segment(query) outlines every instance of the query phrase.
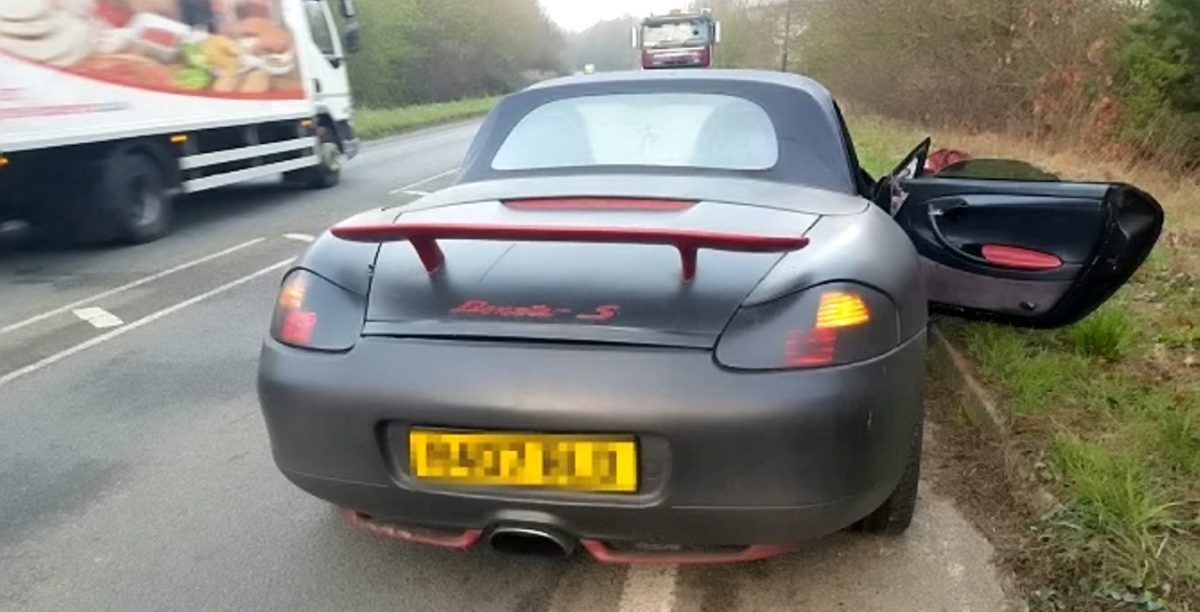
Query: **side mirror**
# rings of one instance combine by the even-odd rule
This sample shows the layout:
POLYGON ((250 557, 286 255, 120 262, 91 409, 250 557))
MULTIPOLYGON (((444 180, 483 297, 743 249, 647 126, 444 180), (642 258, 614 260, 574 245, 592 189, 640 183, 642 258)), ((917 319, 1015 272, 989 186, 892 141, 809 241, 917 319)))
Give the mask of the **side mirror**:
POLYGON ((633 26, 631 30, 632 48, 637 49, 641 48, 640 39, 640 30, 638 26, 633 26))
POLYGON ((722 42, 722 24, 720 21, 716 21, 714 29, 714 42, 718 44, 722 42))
POLYGON ((345 19, 350 20, 356 18, 357 14, 355 0, 341 0, 341 9, 342 15, 345 19))
POLYGON ((357 23, 347 23, 345 32, 343 36, 343 46, 346 52, 351 54, 358 53, 362 49, 361 37, 361 33, 357 23))

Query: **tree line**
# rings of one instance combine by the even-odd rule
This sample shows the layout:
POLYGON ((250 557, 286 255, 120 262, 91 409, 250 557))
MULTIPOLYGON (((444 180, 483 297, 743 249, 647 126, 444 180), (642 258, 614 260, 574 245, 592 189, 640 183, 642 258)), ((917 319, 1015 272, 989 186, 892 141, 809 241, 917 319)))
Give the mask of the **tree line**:
MULTIPOLYGON (((1102 147, 1117 155, 1174 155, 1192 165, 1200 161, 1200 0, 1183 0, 769 0, 697 0, 692 8, 711 8, 723 25, 723 40, 715 56, 722 66, 781 69, 786 48, 788 69, 813 76, 857 106, 899 118, 977 128, 1014 130, 1102 147)), ((630 43, 631 16, 602 22, 580 33, 564 33, 546 17, 537 0, 359 0, 365 51, 349 64, 358 101, 370 107, 385 107, 510 92, 546 76, 582 70, 588 63, 600 70, 635 69, 638 58, 630 43)))
POLYGON ((549 74, 557 74, 563 70, 563 35, 544 13, 536 0, 358 0, 364 51, 350 60, 349 67, 356 98, 362 106, 382 108, 511 92, 549 74))
POLYGON ((716 57, 721 65, 781 69, 786 42, 789 70, 810 74, 859 107, 900 118, 972 128, 1007 129, 1108 149, 1113 155, 1173 157, 1191 167, 1200 162, 1200 1, 1192 0, 884 0, 711 0, 699 3, 712 8, 724 26, 725 40, 716 57))

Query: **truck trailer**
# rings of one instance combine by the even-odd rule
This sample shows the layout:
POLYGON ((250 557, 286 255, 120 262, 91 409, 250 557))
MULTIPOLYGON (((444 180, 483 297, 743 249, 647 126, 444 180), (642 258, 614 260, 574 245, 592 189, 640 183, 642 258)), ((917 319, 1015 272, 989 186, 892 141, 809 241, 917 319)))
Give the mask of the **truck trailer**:
POLYGON ((352 101, 345 56, 359 49, 357 16, 353 0, 0 0, 0 221, 21 219, 77 241, 118 240, 135 243, 155 240, 170 231, 173 203, 180 196, 274 175, 315 189, 336 186, 343 163, 359 151, 351 120, 352 101), (342 17, 337 20, 329 2, 336 1, 342 17))

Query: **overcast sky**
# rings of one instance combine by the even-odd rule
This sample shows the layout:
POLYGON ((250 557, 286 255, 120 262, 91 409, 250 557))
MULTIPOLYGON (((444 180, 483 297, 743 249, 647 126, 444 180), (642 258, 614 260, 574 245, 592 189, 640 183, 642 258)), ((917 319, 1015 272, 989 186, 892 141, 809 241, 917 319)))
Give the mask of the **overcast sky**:
POLYGON ((625 14, 639 16, 666 13, 673 9, 682 9, 687 7, 687 0, 540 0, 548 15, 563 28, 574 31, 580 31, 599 21, 619 17, 625 14))

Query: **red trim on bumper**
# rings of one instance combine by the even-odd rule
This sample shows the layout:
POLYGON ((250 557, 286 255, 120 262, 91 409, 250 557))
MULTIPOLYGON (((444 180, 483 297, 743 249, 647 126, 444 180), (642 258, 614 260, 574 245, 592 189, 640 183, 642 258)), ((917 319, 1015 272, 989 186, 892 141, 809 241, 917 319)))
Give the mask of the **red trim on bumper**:
POLYGON ((682 564, 687 565, 722 564, 755 561, 768 558, 789 552, 795 549, 797 545, 753 545, 738 551, 725 552, 637 551, 614 551, 601 541, 582 539, 581 543, 594 559, 602 563, 639 565, 652 564, 682 564))
POLYGON ((387 524, 376 521, 370 517, 349 509, 344 509, 340 512, 344 520, 354 527, 368 533, 386 538, 446 548, 461 549, 469 548, 476 544, 482 537, 482 530, 473 529, 464 531, 456 535, 444 535, 428 532, 424 533, 396 525, 387 524))

